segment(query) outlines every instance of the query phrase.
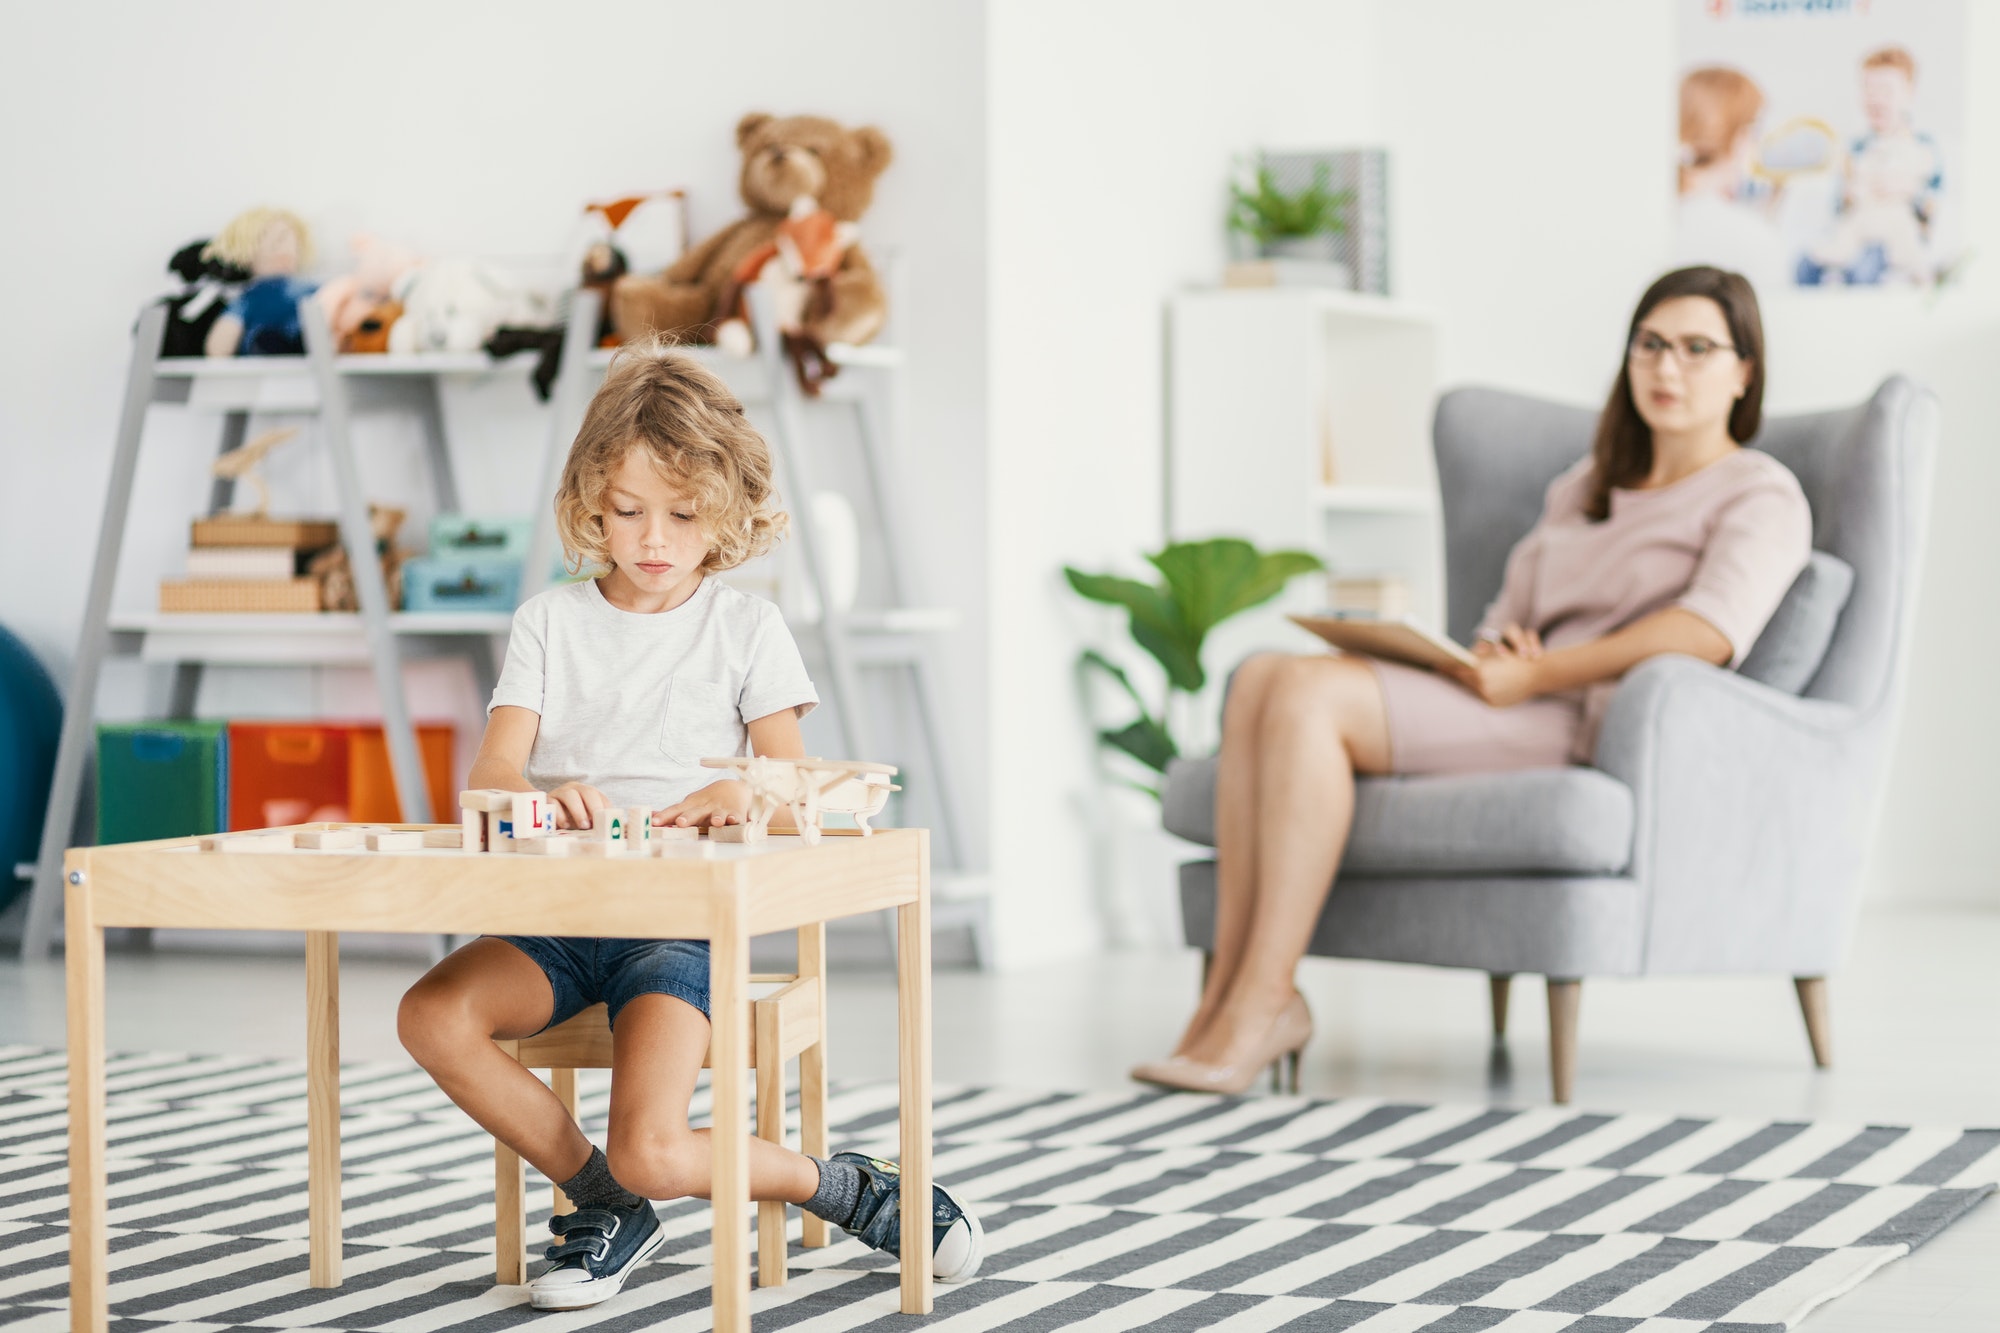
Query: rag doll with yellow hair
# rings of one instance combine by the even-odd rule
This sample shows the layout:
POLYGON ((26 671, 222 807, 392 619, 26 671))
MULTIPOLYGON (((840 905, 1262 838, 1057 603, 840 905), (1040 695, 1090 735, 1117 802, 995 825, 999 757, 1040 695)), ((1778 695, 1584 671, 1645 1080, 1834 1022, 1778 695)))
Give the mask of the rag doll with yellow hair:
POLYGON ((298 303, 316 290, 316 285, 296 277, 300 269, 312 261, 310 230, 296 214, 283 210, 259 207, 240 213, 203 251, 203 259, 219 259, 250 270, 252 280, 214 323, 206 337, 205 352, 209 357, 298 354, 303 350, 298 303))

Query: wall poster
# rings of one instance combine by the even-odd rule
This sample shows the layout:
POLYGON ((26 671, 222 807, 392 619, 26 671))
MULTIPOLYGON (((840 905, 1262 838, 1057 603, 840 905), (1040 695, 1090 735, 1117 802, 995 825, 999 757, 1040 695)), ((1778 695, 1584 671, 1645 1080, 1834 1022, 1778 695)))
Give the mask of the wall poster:
POLYGON ((1962 253, 1965 0, 1680 0, 1679 33, 1676 258, 1679 264, 1708 263, 1743 272, 1759 290, 1863 286, 1929 286, 1949 282, 1962 253))

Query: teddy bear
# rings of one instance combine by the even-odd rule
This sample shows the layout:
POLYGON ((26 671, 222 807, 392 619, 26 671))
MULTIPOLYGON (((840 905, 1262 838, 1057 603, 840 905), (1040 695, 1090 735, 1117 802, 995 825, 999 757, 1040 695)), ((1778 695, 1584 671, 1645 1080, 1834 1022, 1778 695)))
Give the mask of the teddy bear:
MULTIPOLYGON (((802 197, 840 223, 857 223, 870 204, 875 181, 892 159, 889 139, 874 127, 848 129, 827 118, 751 113, 738 122, 736 137, 742 160, 739 189, 749 212, 690 250, 661 274, 628 274, 612 287, 612 321, 620 339, 631 340, 652 331, 691 341, 713 341, 717 323, 736 313, 730 300, 740 287, 739 271, 756 252, 775 245, 780 230, 802 197)), ((801 334, 819 345, 866 342, 881 329, 887 314, 885 292, 862 247, 850 243, 807 314, 801 334)))

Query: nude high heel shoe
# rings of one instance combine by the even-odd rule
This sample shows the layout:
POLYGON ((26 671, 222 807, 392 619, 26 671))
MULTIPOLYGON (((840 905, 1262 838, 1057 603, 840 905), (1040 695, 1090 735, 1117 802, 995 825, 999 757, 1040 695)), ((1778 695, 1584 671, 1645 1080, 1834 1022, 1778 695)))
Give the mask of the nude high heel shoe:
POLYGON ((1255 1053, 1240 1063, 1213 1065, 1177 1055, 1163 1061, 1146 1062, 1130 1070, 1133 1079, 1169 1089, 1239 1095, 1249 1090, 1261 1069, 1271 1066, 1274 1092, 1279 1088, 1280 1062, 1289 1067, 1290 1091, 1298 1092, 1300 1054, 1312 1035, 1311 1015, 1302 996, 1295 992, 1286 1007, 1282 1010, 1255 1053))

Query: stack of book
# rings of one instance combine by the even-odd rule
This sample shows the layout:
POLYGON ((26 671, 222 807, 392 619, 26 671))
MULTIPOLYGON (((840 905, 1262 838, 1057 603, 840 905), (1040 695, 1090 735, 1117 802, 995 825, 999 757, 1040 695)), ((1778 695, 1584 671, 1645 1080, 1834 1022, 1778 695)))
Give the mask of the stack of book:
POLYGON ((305 560, 338 540, 337 524, 331 520, 278 518, 254 515, 223 514, 193 521, 186 579, 161 581, 159 609, 164 612, 316 612, 322 609, 321 581, 300 575, 305 560))
POLYGON ((1403 579, 1390 575, 1335 575, 1328 578, 1328 605, 1336 613, 1349 616, 1370 616, 1386 619, 1400 618, 1409 614, 1410 604, 1408 585, 1403 579))

